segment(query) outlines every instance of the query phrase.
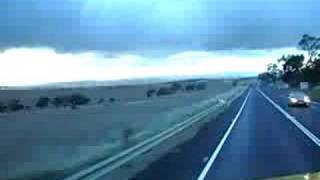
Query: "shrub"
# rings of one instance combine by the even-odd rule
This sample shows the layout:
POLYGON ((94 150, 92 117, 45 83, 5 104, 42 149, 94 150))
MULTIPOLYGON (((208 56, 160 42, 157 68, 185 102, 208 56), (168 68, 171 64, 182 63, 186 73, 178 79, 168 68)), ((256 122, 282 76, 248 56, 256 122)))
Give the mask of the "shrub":
POLYGON ((91 99, 81 94, 77 93, 74 93, 76 94, 62 96, 58 96, 54 98, 51 102, 55 107, 59 107, 63 106, 65 107, 69 106, 84 105, 89 103, 91 99))
POLYGON ((122 134, 122 144, 124 148, 127 148, 129 146, 130 140, 130 139, 134 133, 134 130, 133 129, 128 127, 128 128, 123 129, 122 134))
POLYGON ((206 88, 206 83, 199 83, 198 85, 197 83, 196 89, 199 90, 205 90, 206 88))
POLYGON ((25 106, 25 110, 30 111, 32 109, 31 106, 25 106))
POLYGON ((61 107, 64 103, 64 99, 66 99, 62 96, 58 96, 54 98, 51 102, 56 108, 61 107))
POLYGON ((176 82, 172 84, 171 89, 171 90, 175 92, 181 90, 183 88, 181 84, 176 82))
POLYGON ((156 90, 152 89, 150 90, 148 90, 147 93, 147 97, 152 97, 156 92, 156 90))
POLYGON ((158 90, 157 95, 157 96, 168 95, 173 94, 172 90, 170 88, 162 87, 158 90))
POLYGON ((24 104, 23 106, 20 102, 20 100, 14 99, 12 100, 10 100, 8 104, 8 109, 11 111, 18 111, 24 109, 24 104))
POLYGON ((116 99, 114 98, 109 98, 109 102, 112 103, 116 101, 116 99))
POLYGON ((48 97, 40 97, 37 102, 36 105, 36 107, 41 108, 43 108, 48 107, 50 100, 48 97))
POLYGON ((238 80, 234 80, 232 83, 233 88, 234 87, 238 85, 238 80))
POLYGON ((8 108, 3 102, 0 102, 0 113, 4 113, 7 112, 8 108))
POLYGON ((84 105, 89 103, 90 102, 90 98, 89 98, 84 95, 78 93, 74 93, 76 94, 72 94, 69 98, 69 96, 66 97, 66 101, 71 104, 74 105, 84 105))
POLYGON ((185 89, 187 90, 185 91, 191 91, 195 90, 195 85, 193 84, 188 84, 185 89))

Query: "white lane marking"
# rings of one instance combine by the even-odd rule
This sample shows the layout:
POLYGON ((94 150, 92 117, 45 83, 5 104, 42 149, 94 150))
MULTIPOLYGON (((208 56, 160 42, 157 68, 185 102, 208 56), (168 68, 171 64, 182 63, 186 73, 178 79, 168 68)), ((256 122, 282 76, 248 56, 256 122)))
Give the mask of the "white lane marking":
POLYGON ((317 145, 320 146, 320 140, 312 133, 300 123, 291 115, 282 108, 277 104, 270 98, 264 93, 259 89, 257 87, 257 91, 267 100, 288 119, 297 127, 308 137, 317 145))
POLYGON ((233 120, 231 124, 227 130, 223 137, 219 143, 217 147, 214 151, 205 167, 202 171, 197 180, 204 180, 209 170, 217 157, 223 146, 233 128, 238 119, 239 119, 240 115, 244 108, 249 96, 251 91, 249 89, 249 91, 241 107, 233 120))

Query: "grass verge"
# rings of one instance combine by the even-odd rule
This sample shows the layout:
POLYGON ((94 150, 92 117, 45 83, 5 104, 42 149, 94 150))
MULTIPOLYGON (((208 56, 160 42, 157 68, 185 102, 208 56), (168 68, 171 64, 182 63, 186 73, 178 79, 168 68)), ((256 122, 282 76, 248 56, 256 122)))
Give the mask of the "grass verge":
POLYGON ((312 99, 312 100, 317 101, 319 102, 320 100, 320 86, 317 86, 313 88, 312 89, 309 94, 310 94, 310 95, 312 99))

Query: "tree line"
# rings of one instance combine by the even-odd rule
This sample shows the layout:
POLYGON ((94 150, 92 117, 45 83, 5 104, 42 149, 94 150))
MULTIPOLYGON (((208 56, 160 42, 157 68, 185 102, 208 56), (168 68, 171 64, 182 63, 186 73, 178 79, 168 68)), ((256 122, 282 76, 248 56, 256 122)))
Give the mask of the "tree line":
MULTIPOLYGON (((72 109, 76 109, 81 105, 85 105, 89 103, 90 102, 90 98, 82 94, 78 93, 72 93, 74 94, 67 95, 63 95, 57 96, 51 99, 51 98, 43 96, 38 99, 35 105, 36 108, 42 109, 48 107, 50 103, 51 104, 55 107, 57 108, 62 107, 71 107, 72 109)), ((14 112, 22 110, 28 110, 32 108, 29 106, 23 105, 19 99, 12 99, 7 102, 8 103, 2 102, 0 100, 0 113, 10 112, 14 112)))
POLYGON ((170 87, 160 87, 157 91, 156 89, 152 89, 148 90, 146 94, 148 98, 149 98, 155 95, 158 96, 169 95, 177 93, 179 91, 184 91, 188 92, 195 91, 201 91, 206 89, 207 88, 207 84, 205 82, 193 83, 192 83, 185 85, 185 87, 181 84, 177 82, 173 82, 170 87))
POLYGON ((269 82, 274 82, 279 80, 283 81, 293 87, 299 86, 300 82, 309 82, 312 87, 320 83, 320 37, 310 36, 312 35, 305 34, 298 43, 297 48, 307 52, 307 58, 302 54, 294 54, 284 55, 276 61, 278 62, 269 64, 266 72, 259 74, 258 78, 264 81, 269 82))

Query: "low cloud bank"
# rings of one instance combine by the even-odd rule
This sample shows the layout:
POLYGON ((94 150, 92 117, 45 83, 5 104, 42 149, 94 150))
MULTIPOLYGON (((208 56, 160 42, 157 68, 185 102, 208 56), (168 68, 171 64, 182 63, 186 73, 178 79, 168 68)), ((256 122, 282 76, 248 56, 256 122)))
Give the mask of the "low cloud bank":
POLYGON ((297 53, 303 53, 295 48, 286 48, 262 50, 245 50, 205 51, 186 51, 174 53, 160 57, 148 57, 144 55, 127 53, 117 54, 98 52, 86 52, 73 54, 71 53, 59 53, 52 49, 48 48, 11 48, 0 52, 0 86, 16 86, 33 85, 57 82, 82 81, 85 80, 113 80, 133 78, 154 77, 181 76, 225 74, 231 73, 246 74, 256 74, 266 70, 266 65, 271 62, 275 62, 280 57, 284 54, 297 53))

